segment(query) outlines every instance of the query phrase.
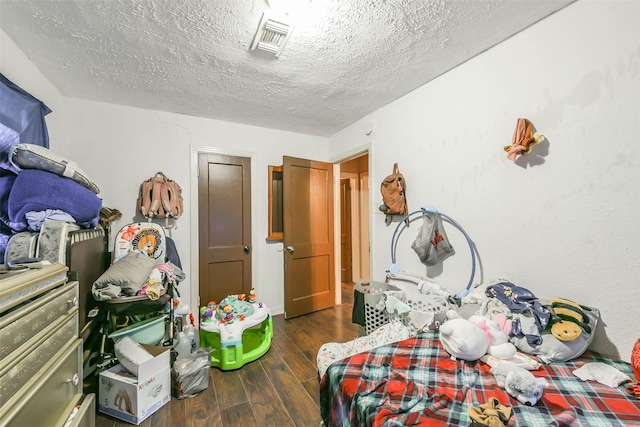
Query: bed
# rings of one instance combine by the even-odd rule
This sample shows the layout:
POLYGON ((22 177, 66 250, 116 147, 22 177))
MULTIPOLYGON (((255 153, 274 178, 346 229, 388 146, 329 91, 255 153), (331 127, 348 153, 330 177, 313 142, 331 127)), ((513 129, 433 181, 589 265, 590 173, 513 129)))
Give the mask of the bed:
MULTIPOLYGON (((439 285, 422 281, 416 289, 413 278, 389 278, 385 283, 368 281, 366 286, 356 285, 354 300, 362 299, 362 304, 354 303, 353 323, 365 318, 361 336, 346 343, 325 343, 319 349, 317 359, 320 388, 321 417, 325 426, 402 426, 411 425, 480 427, 477 415, 496 402, 512 410, 507 419, 491 425, 526 426, 640 426, 640 399, 627 391, 625 381, 636 381, 631 364, 589 351, 596 334, 604 332, 598 308, 580 305, 583 325, 580 335, 569 340, 556 338, 552 328, 526 329, 525 318, 535 318, 541 322, 553 309, 548 300, 539 299, 530 291, 505 280, 475 285, 461 300, 452 300, 449 293, 439 285), (464 355, 474 341, 471 336, 478 333, 466 328, 476 314, 485 322, 494 322, 501 317, 505 319, 504 325, 519 325, 520 332, 503 335, 519 354, 531 362, 527 368, 535 377, 547 380, 541 398, 532 400, 535 404, 527 406, 509 394, 498 382, 492 368, 505 360, 487 359, 488 346, 472 357, 464 355), (606 371, 615 371, 614 378, 595 375, 599 381, 581 379, 582 372, 596 366, 606 371), (415 323, 415 311, 431 313, 432 323, 415 323), (453 323, 466 326, 451 333, 453 323), (407 304, 391 303, 395 296, 407 304), (449 298, 442 307, 442 296, 449 298), (436 296, 438 304, 428 302, 436 296)), ((499 331, 480 330, 480 345, 499 336, 499 331)))
POLYGON ((445 350, 438 337, 438 331, 426 331, 407 339, 386 345, 336 361, 329 365, 320 382, 320 407, 322 420, 326 426, 398 426, 417 425, 440 426, 469 426, 472 421, 468 412, 471 406, 477 407, 495 396, 502 405, 511 407, 513 412, 506 426, 640 426, 640 400, 627 393, 623 385, 613 388, 594 381, 583 381, 573 374, 574 370, 590 362, 606 363, 633 377, 630 364, 588 351, 568 362, 543 364, 541 368, 531 372, 537 377, 544 377, 549 384, 535 406, 524 406, 499 387, 488 365, 480 361, 453 360, 445 350))

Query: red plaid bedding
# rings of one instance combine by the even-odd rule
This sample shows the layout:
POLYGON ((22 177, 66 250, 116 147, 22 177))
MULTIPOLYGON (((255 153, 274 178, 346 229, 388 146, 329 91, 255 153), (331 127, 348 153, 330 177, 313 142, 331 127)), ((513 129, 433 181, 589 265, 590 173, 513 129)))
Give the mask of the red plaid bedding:
POLYGON ((604 362, 633 377, 631 364, 602 357, 594 353, 587 352, 581 357, 570 362, 545 365, 533 372, 535 376, 546 378, 550 385, 544 389, 543 396, 534 407, 522 405, 497 385, 488 365, 482 362, 453 361, 442 346, 435 332, 428 332, 406 340, 371 350, 331 364, 320 383, 320 406, 322 419, 327 426, 468 426, 472 421, 468 414, 468 408, 486 403, 492 397, 496 397, 503 405, 512 407, 513 413, 507 426, 621 426, 640 426, 640 400, 627 393, 623 384, 613 389, 594 381, 582 381, 571 372, 588 362, 604 362))

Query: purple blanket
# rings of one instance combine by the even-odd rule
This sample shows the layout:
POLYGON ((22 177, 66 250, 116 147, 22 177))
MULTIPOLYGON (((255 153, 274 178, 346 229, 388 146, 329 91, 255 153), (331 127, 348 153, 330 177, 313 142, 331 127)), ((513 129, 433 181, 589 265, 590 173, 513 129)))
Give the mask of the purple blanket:
POLYGON ((102 205, 102 200, 92 191, 69 178, 59 176, 49 172, 34 169, 21 171, 16 178, 11 189, 8 200, 9 227, 16 232, 26 230, 28 225, 25 216, 29 212, 38 212, 50 209, 63 211, 73 217, 78 225, 88 228, 97 226, 102 205))

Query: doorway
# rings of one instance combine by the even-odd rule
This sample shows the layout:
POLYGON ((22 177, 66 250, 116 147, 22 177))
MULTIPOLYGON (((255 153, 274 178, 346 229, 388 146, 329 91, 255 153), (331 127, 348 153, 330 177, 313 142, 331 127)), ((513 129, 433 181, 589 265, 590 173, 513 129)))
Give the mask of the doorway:
POLYGON ((340 247, 341 253, 339 258, 341 261, 340 276, 343 282, 354 283, 366 278, 370 278, 370 266, 369 223, 370 219, 369 206, 369 160, 368 151, 339 162, 340 170, 340 233, 341 242, 340 247))
POLYGON ((199 263, 198 267, 199 281, 198 289, 201 305, 205 305, 210 301, 218 302, 228 295, 241 294, 249 294, 252 286, 251 209, 251 158, 207 153, 198 153, 198 242, 199 263))
POLYGON ((352 250, 352 203, 351 190, 352 186, 351 179, 345 178, 341 174, 340 185, 340 239, 341 281, 349 283, 353 280, 352 261, 353 257, 352 250))

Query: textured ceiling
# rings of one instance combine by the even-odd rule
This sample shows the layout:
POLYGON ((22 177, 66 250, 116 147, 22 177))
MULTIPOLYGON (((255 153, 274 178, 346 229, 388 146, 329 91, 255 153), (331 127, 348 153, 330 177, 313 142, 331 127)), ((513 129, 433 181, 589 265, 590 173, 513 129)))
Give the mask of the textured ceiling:
POLYGON ((50 81, 66 96, 191 115, 321 136, 329 136, 567 5, 574 0, 312 0, 304 9, 280 57, 249 49, 263 13, 271 11, 267 0, 0 0, 0 26, 50 81))

